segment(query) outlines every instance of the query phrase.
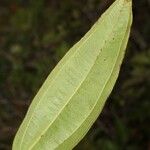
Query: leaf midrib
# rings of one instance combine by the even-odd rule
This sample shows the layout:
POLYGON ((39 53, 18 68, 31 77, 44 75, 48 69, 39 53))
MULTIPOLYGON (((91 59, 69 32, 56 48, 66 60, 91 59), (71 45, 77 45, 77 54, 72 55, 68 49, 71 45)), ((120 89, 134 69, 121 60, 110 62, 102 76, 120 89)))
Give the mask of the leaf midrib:
MULTIPOLYGON (((83 84, 85 80, 88 76, 92 68, 94 67, 95 63, 97 60, 101 52, 100 52, 97 57, 91 68, 83 80, 76 89, 75 91, 71 96, 67 102, 62 108, 59 112, 56 118, 53 118, 55 119, 51 122, 50 126, 49 124, 48 126, 41 135, 45 135, 43 134, 46 133, 46 132, 49 128, 55 121, 63 111, 66 106, 67 104, 68 106, 68 104, 71 100, 75 94, 80 88, 82 84, 83 84)), ((34 147, 41 138, 41 136, 39 136, 39 138, 31 145, 30 150, 34 147)), ((108 35, 108 38, 107 36, 108 39, 105 41, 102 47, 104 47, 101 49, 104 49, 105 45, 105 42, 107 42, 107 41, 112 33, 113 33, 113 29, 110 34, 110 35, 108 35)), ((108 82, 109 79, 113 71, 114 66, 113 68, 112 66, 112 72, 111 70, 110 76, 109 76, 107 81, 108 82)), ((119 12, 118 19, 120 17, 120 13, 119 12)), ((104 86, 104 89, 106 84, 108 83, 106 83, 104 86)), ((114 24, 113 28, 115 26, 114 24)), ((116 62, 118 60, 117 58, 116 62)), ((119 52, 118 55, 120 52, 119 50, 119 52)), ((116 64, 115 62, 115 64, 114 67, 116 64)), ((103 92, 103 89, 102 90, 103 92)))
MULTIPOLYGON (((68 60, 64 66, 63 67, 67 64, 68 61, 69 63, 69 61, 78 51, 83 45, 84 44, 89 40, 87 39, 91 39, 89 38, 99 29, 95 28, 95 30, 90 34, 89 35, 86 40, 85 38, 85 41, 83 41, 82 45, 79 46, 76 51, 70 58, 69 60, 68 58, 68 60)), ((24 138, 28 128, 33 117, 33 115, 31 115, 27 123, 26 127, 24 131, 24 135, 23 133, 20 144, 20 149, 21 149, 24 138)), ((60 73, 62 69, 60 69, 56 76, 54 76, 56 77, 52 79, 54 80, 51 81, 52 84, 53 82, 58 75, 59 75, 59 71, 60 73)), ((47 88, 47 91, 46 89, 41 98, 42 99, 45 95, 45 94, 48 90, 51 85, 47 88)), ((34 109, 36 109, 41 102, 40 100, 36 105, 34 109)), ((104 18, 101 18, 101 22, 103 19, 104 18)), ((115 6, 116 5, 112 6, 115 7, 115 6)), ((93 28, 95 27, 94 25, 93 28)))

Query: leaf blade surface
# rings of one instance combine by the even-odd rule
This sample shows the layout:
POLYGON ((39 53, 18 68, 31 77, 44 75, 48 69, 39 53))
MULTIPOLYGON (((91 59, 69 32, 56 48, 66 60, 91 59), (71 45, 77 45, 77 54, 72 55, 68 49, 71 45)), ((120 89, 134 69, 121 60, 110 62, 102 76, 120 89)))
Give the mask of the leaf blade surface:
POLYGON ((81 139, 91 126, 92 124, 98 116, 105 102, 113 87, 118 75, 120 66, 124 53, 128 38, 131 22, 130 20, 131 16, 131 2, 124 0, 117 0, 104 14, 94 26, 67 54, 56 67, 47 79, 46 81, 33 101, 23 122, 16 136, 14 143, 13 148, 19 150, 29 150, 33 149, 38 150, 45 149, 43 150, 58 149, 72 149, 81 139))

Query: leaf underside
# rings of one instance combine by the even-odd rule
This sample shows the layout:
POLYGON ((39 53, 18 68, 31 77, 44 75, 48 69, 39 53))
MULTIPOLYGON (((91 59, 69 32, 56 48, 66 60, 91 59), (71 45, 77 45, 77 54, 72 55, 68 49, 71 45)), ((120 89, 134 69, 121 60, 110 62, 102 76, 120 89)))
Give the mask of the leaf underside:
POLYGON ((125 50, 129 36, 132 19, 132 5, 130 0, 116 0, 101 17, 90 30, 78 43, 73 46, 50 74, 34 99, 21 126, 16 135, 13 145, 13 150, 51 150, 55 149, 62 150, 70 150, 81 140, 88 131, 99 115, 104 105, 107 98, 111 92, 118 76, 121 64, 124 56, 125 50))

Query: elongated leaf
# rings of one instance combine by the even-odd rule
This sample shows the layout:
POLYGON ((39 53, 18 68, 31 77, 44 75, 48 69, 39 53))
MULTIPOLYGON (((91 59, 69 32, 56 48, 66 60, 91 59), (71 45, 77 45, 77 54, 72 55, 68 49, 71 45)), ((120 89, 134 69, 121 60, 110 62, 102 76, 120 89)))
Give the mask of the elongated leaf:
POLYGON ((15 138, 13 146, 13 150, 51 150, 55 149, 62 150, 70 150, 82 139, 94 122, 100 113, 104 105, 107 98, 112 90, 119 73, 120 67, 125 51, 129 35, 132 19, 131 0, 117 0, 102 16, 86 35, 75 45, 72 47, 47 78, 44 84, 34 99, 20 128, 15 138))

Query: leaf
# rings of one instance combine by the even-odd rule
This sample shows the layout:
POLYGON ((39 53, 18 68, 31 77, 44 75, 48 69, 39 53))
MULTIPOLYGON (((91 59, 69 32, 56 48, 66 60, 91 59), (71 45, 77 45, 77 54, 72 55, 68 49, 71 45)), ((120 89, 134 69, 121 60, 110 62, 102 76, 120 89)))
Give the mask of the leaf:
POLYGON ((34 99, 20 128, 15 138, 13 145, 13 150, 51 150, 55 149, 60 150, 67 150, 71 149, 82 139, 99 115, 104 105, 107 98, 111 92, 119 73, 120 67, 125 51, 129 35, 132 18, 131 0, 117 0, 102 16, 86 35, 76 44, 75 44, 58 64, 48 77, 40 90, 34 99))

